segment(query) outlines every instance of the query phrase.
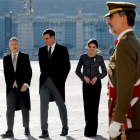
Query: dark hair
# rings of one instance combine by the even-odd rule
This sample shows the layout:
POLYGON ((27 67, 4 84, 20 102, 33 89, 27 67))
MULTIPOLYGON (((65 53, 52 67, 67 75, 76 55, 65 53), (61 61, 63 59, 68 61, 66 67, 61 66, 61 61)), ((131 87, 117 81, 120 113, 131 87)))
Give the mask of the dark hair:
POLYGON ((93 43, 94 44, 95 44, 98 49, 98 41, 97 40, 93 38, 94 39, 90 39, 87 44, 87 47, 89 47, 89 45, 93 43))
POLYGON ((134 10, 128 11, 122 10, 124 11, 117 12, 121 15, 120 16, 126 15, 127 19, 127 22, 129 26, 134 26, 135 22, 136 12, 134 10))
POLYGON ((55 32, 51 29, 47 29, 43 32, 42 36, 47 34, 51 35, 49 36, 51 37, 55 36, 55 32))

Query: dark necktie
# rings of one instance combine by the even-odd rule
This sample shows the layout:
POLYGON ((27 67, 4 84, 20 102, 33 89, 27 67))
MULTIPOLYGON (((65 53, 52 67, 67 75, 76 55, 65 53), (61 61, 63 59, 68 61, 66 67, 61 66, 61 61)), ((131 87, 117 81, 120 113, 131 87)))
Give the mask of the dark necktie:
POLYGON ((49 58, 51 55, 51 51, 52 47, 50 45, 49 50, 49 58))

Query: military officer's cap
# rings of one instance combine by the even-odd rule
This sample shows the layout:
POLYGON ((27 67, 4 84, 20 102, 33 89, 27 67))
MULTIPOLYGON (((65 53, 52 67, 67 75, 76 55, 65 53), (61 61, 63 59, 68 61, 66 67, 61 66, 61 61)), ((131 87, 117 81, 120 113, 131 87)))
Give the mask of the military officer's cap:
POLYGON ((121 10, 127 11, 125 10, 130 11, 135 10, 137 6, 135 4, 127 2, 107 2, 106 4, 107 8, 109 11, 109 13, 108 13, 104 16, 105 18, 110 16, 110 15, 119 11, 123 11, 121 10))

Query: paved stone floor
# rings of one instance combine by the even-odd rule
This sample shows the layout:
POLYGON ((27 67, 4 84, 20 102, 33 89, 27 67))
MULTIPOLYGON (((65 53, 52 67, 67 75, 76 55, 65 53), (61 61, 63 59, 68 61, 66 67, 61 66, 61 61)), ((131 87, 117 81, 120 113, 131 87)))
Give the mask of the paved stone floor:
MULTIPOLYGON (((98 140, 108 140, 108 135, 107 131, 108 127, 107 110, 107 104, 108 100, 107 95, 107 75, 102 81, 102 88, 100 101, 99 112, 99 122, 98 133, 97 137, 93 137, 89 138, 84 137, 84 125, 85 127, 84 116, 83 102, 82 93, 82 83, 79 78, 75 75, 75 71, 78 61, 72 59, 71 64, 71 70, 66 83, 66 102, 68 113, 69 129, 70 127, 68 136, 64 137, 61 137, 60 134, 62 127, 59 115, 58 109, 55 103, 56 102, 50 103, 49 108, 49 121, 48 119, 49 126, 49 130, 50 138, 45 139, 48 140, 91 140, 89 139, 98 140)), ((31 105, 32 109, 30 113, 30 124, 31 136, 27 137, 24 134, 24 129, 22 125, 22 118, 21 111, 16 112, 15 114, 14 133, 15 137, 10 139, 13 140, 35 140, 40 139, 37 137, 41 134, 40 123, 40 108, 39 87, 39 75, 40 73, 39 66, 38 62, 32 60, 31 64, 33 72, 33 73, 32 81, 30 89, 31 101, 31 105)), ((7 128, 6 119, 6 97, 5 82, 3 72, 3 64, 1 59, 0 62, 0 134, 5 133, 5 132, 7 128)), ((107 67, 108 62, 109 61, 105 61, 107 67)))

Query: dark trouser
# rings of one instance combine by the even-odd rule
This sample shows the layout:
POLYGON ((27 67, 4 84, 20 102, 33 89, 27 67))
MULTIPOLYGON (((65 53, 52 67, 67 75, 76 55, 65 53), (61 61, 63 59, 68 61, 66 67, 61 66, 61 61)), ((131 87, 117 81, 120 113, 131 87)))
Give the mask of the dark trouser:
POLYGON ((67 126, 68 122, 67 117, 67 111, 65 103, 59 92, 56 87, 52 79, 48 77, 45 82, 42 86, 40 90, 40 102, 41 114, 40 112, 41 116, 41 128, 42 132, 43 130, 47 131, 48 129, 48 122, 47 124, 48 119, 48 115, 49 103, 50 95, 52 95, 58 107, 61 120, 63 126, 67 126))
POLYGON ((95 136, 97 134, 98 122, 98 110, 100 98, 101 88, 101 80, 99 79, 97 79, 96 83, 93 85, 85 83, 85 81, 83 81, 83 95, 84 105, 85 119, 86 123, 84 135, 87 136, 95 136))
POLYGON ((127 140, 140 140, 140 130, 136 130, 134 131, 126 131, 127 140))
POLYGON ((13 130, 14 120, 15 110, 16 100, 17 100, 19 99, 22 112, 23 123, 23 127, 27 128, 28 126, 29 128, 29 110, 27 109, 26 108, 22 99, 18 97, 20 96, 17 94, 20 94, 16 88, 15 88, 11 90, 7 98, 7 113, 6 111, 7 120, 8 130, 13 130))

